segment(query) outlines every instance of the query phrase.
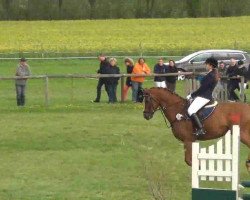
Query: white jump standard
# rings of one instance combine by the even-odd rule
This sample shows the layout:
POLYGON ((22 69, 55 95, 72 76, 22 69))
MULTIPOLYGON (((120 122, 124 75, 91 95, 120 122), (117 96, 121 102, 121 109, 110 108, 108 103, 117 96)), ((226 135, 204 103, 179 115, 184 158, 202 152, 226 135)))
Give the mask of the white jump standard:
POLYGON ((207 148, 201 148, 198 142, 192 143, 192 200, 238 200, 239 178, 239 168, 240 134, 240 130, 238 125, 234 125, 232 129, 232 135, 230 130, 226 135, 215 144, 217 145, 212 145, 207 148), (200 181, 217 181, 219 182, 224 181, 231 182, 231 190, 208 188, 200 188, 200 181))

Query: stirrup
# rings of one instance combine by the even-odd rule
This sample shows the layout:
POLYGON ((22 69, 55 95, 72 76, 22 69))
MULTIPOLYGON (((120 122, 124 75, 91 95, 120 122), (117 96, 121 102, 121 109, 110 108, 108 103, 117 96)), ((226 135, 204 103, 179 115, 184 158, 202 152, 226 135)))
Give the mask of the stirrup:
POLYGON ((195 133, 196 136, 205 135, 207 133, 202 129, 198 129, 195 133))

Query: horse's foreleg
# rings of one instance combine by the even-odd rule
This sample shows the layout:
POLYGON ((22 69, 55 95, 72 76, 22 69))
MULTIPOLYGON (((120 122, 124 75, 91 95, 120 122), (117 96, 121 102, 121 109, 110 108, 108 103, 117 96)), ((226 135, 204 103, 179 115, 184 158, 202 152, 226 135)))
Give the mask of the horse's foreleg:
POLYGON ((187 165, 192 166, 192 142, 184 142, 184 146, 185 156, 185 161, 187 165))

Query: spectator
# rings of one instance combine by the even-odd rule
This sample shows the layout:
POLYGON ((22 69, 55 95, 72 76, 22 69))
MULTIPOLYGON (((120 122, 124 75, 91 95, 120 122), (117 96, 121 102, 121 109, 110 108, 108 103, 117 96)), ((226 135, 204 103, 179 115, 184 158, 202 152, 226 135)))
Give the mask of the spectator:
MULTIPOLYGON (((242 60, 238 61, 238 70, 239 68, 238 73, 239 76, 243 76, 244 78, 244 87, 246 90, 247 82, 247 69, 244 65, 244 63, 242 60)), ((240 85, 240 81, 239 79, 239 83, 240 85)))
MULTIPOLYGON (((154 67, 154 73, 157 74, 164 74, 166 71, 166 65, 165 67, 163 58, 159 58, 158 61, 158 62, 154 67)), ((156 87, 159 87, 166 88, 166 77, 160 76, 155 76, 154 80, 156 87)))
MULTIPOLYGON (((105 55, 104 54, 100 54, 98 57, 98 58, 100 62, 100 66, 98 71, 97 72, 97 73, 102 74, 108 74, 109 63, 105 55)), ((101 95, 101 91, 103 84, 105 87, 106 93, 107 91, 106 82, 106 78, 99 78, 99 80, 97 86, 97 94, 96 99, 92 102, 99 103, 100 101, 101 95)))
MULTIPOLYGON (((139 102, 137 98, 139 89, 141 88, 143 83, 145 79, 145 77, 131 77, 132 85, 132 101, 135 102, 139 102)), ((135 65, 133 69, 132 75, 133 74, 150 74, 150 69, 146 63, 144 58, 139 58, 137 63, 135 65)))
POLYGON ((231 101, 238 101, 239 99, 239 98, 235 92, 236 89, 240 90, 239 89, 239 80, 235 78, 235 77, 239 75, 240 72, 238 67, 237 62, 236 60, 232 58, 230 61, 230 64, 228 68, 226 73, 229 78, 230 78, 228 84, 228 99, 231 101))
POLYGON ((218 68, 219 76, 219 80, 213 92, 213 97, 214 99, 218 99, 218 96, 220 92, 225 90, 226 88, 227 83, 227 79, 225 78, 226 74, 226 66, 224 62, 222 60, 219 64, 218 68))
MULTIPOLYGON (((117 98, 116 93, 119 77, 109 77, 111 78, 107 78, 107 88, 109 100, 109 103, 113 103, 117 102, 117 98)), ((109 71, 108 69, 108 74, 120 74, 120 71, 118 66, 117 65, 117 60, 114 58, 110 58, 109 62, 110 64, 109 71)))
POLYGON ((246 72, 245 77, 247 81, 250 80, 250 63, 247 67, 247 68, 246 72))
MULTIPOLYGON (((133 70, 134 65, 134 61, 130 58, 126 58, 124 61, 125 63, 127 74, 131 74, 133 70)), ((132 86, 131 77, 127 77, 126 79, 126 83, 123 89, 124 99, 125 100, 127 99, 127 95, 129 88, 133 87, 132 86)))
MULTIPOLYGON (((243 88, 241 86, 241 79, 238 79, 239 83, 239 91, 241 95, 242 91, 244 93, 244 90, 248 88, 247 81, 247 69, 244 65, 244 63, 241 59, 239 62, 238 60, 238 74, 236 75, 241 76, 245 77, 244 78, 244 81, 243 88), (241 90, 243 89, 243 91, 241 90)), ((244 102, 246 102, 246 95, 244 94, 244 102)))
MULTIPOLYGON (((17 106, 24 106, 25 104, 25 93, 27 78, 18 78, 20 79, 16 79, 15 83, 16 87, 16 94, 17 106)), ((19 77, 30 76, 31 74, 30 69, 25 58, 21 58, 20 61, 20 62, 16 70, 16 74, 15 75, 19 77)))
MULTIPOLYGON (((177 75, 175 76, 167 76, 166 79, 166 85, 169 90, 173 92, 175 92, 176 86, 176 81, 178 76, 177 75)), ((169 60, 169 64, 166 69, 166 73, 177 73, 178 71, 174 60, 169 60)))

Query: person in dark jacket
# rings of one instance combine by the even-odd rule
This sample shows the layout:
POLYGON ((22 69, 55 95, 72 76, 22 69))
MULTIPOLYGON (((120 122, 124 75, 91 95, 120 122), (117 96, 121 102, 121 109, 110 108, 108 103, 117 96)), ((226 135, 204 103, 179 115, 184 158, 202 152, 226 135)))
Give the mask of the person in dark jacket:
POLYGON ((238 101, 239 99, 239 98, 235 92, 236 89, 240 90, 239 85, 239 80, 234 77, 237 77, 240 73, 240 71, 238 67, 237 62, 236 60, 232 58, 230 61, 230 64, 227 70, 226 75, 230 78, 228 82, 228 100, 233 101, 238 101))
MULTIPOLYGON (((111 78, 107 78, 107 88, 109 100, 109 103, 115 103, 117 102, 117 98, 116 94, 117 88, 119 77, 109 77, 111 78)), ((120 70, 118 66, 117 65, 117 60, 114 58, 110 58, 109 62, 110 64, 110 66, 108 70, 108 74, 120 74, 120 70)))
MULTIPOLYGON (((166 79, 166 85, 169 90, 173 92, 175 92, 176 86, 176 81, 178 76, 167 76, 166 79)), ((177 66, 176 68, 175 61, 173 60, 169 60, 169 65, 167 66, 166 73, 177 73, 178 71, 177 66)))
POLYGON ((226 70, 227 72, 226 64, 222 61, 221 60, 218 66, 219 81, 218 82, 213 92, 213 98, 217 100, 218 99, 221 92, 221 91, 225 91, 227 84, 227 78, 225 78, 226 76, 226 70))
POLYGON ((217 60, 212 57, 206 60, 205 64, 208 71, 208 73, 206 76, 205 75, 201 81, 200 86, 197 90, 187 96, 188 101, 189 100, 194 99, 190 105, 188 109, 188 114, 194 122, 196 125, 198 129, 196 133, 196 135, 201 135, 205 134, 205 131, 203 130, 203 126, 197 114, 198 111, 204 106, 212 100, 212 93, 218 81, 219 76, 216 67, 217 69, 218 64, 217 60))
MULTIPOLYGON (((134 66, 134 61, 130 58, 125 58, 124 62, 126 67, 126 70, 127 74, 131 74, 133 70, 134 66)), ((124 100, 128 99, 127 98, 127 95, 129 88, 133 87, 132 86, 131 77, 127 77, 126 79, 126 83, 123 89, 124 100)))
MULTIPOLYGON (((166 73, 166 65, 165 67, 163 58, 159 58, 158 61, 158 62, 154 67, 154 73, 157 74, 162 74, 166 73)), ((159 87, 166 88, 166 77, 160 76, 155 76, 154 80, 156 87, 159 87)))
MULTIPOLYGON (((244 90, 248 88, 247 79, 247 69, 244 65, 244 62, 241 60, 239 60, 238 63, 238 76, 244 77, 244 82, 242 86, 241 83, 241 79, 238 79, 239 89, 240 94, 243 95, 242 92, 244 93, 244 90)), ((244 102, 246 102, 246 94, 244 94, 244 102)))
MULTIPOLYGON (((98 57, 98 58, 100 62, 100 66, 98 71, 97 72, 97 73, 102 74, 108 74, 109 63, 107 59, 104 54, 100 54, 98 57)), ((97 86, 97 94, 96 99, 92 102, 98 103, 100 102, 101 94, 101 90, 104 84, 105 88, 106 92, 107 91, 106 82, 106 78, 99 78, 99 80, 97 86)))

